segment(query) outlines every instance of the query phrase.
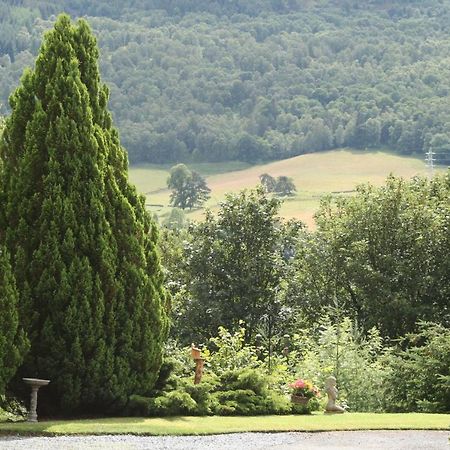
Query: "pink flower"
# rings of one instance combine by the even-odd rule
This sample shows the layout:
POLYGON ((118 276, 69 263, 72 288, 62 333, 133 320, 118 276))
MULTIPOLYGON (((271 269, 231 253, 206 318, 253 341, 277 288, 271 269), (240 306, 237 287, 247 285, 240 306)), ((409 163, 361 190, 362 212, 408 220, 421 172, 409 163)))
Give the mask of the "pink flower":
POLYGON ((313 385, 310 381, 307 381, 302 379, 298 379, 289 385, 292 390, 293 394, 302 396, 310 398, 314 396, 319 398, 320 393, 317 387, 313 385))
POLYGON ((299 379, 294 382, 295 383, 290 384, 290 387, 294 389, 302 389, 306 387, 306 382, 304 380, 300 379, 299 379))

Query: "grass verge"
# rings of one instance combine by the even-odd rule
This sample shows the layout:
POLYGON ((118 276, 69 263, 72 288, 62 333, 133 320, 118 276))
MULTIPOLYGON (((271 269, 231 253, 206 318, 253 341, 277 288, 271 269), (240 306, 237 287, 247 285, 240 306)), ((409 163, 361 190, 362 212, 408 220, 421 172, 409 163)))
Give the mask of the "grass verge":
POLYGON ((324 431, 365 430, 418 430, 422 429, 433 430, 450 430, 450 414, 385 414, 363 413, 349 413, 342 415, 325 415, 321 413, 316 413, 312 415, 299 416, 220 417, 218 416, 206 417, 134 418, 117 418, 59 421, 45 421, 34 424, 24 422, 20 423, 0 423, 0 434, 47 435, 88 434, 125 434, 148 435, 195 435, 218 434, 238 432, 324 431))

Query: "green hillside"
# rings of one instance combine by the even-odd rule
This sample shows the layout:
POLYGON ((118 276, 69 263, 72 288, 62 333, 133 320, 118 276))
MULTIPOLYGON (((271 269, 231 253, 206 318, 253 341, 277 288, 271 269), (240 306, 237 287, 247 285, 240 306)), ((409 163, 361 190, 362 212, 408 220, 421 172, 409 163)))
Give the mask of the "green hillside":
POLYGON ((448 80, 450 76, 450 0, 254 0, 136 0, 87 2, 83 0, 0 0, 0 115, 9 113, 7 98, 17 84, 24 67, 32 64, 45 30, 51 26, 57 13, 66 11, 75 17, 86 16, 98 38, 101 50, 101 72, 111 91, 110 106, 132 163, 164 163, 205 161, 213 162, 239 160, 254 163, 283 159, 303 154, 345 147, 364 149, 386 147, 399 154, 422 154, 432 149, 441 163, 450 161, 450 109, 448 80))
MULTIPOLYGON (((285 175, 293 178, 297 189, 297 194, 286 199, 281 209, 281 214, 287 218, 295 217, 305 221, 311 228, 314 224, 313 215, 318 206, 320 197, 327 194, 340 195, 350 195, 358 183, 370 182, 376 185, 381 185, 390 173, 407 178, 417 175, 427 175, 425 163, 420 159, 381 152, 359 152, 344 149, 327 152, 300 156, 267 164, 251 166, 237 163, 237 166, 231 163, 219 164, 198 164, 190 166, 206 177, 207 182, 212 191, 211 198, 206 205, 214 210, 227 192, 236 192, 244 188, 251 188, 259 184, 259 175, 266 172, 273 176, 285 175)), ((168 205, 170 193, 165 186, 170 167, 164 166, 148 165, 130 168, 130 177, 140 192, 146 195, 148 208, 162 218, 171 210, 168 205)), ((189 218, 196 220, 202 218, 203 210, 186 211, 189 218)))

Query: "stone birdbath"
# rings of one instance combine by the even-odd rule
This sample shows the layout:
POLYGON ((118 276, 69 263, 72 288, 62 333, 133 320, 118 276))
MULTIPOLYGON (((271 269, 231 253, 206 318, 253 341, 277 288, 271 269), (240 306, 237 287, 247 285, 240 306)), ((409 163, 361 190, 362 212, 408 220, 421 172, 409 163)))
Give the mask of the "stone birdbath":
POLYGON ((31 386, 31 391, 30 408, 28 416, 28 422, 37 422, 37 394, 40 387, 48 385, 50 382, 50 380, 37 379, 33 378, 23 378, 23 381, 27 384, 31 386))

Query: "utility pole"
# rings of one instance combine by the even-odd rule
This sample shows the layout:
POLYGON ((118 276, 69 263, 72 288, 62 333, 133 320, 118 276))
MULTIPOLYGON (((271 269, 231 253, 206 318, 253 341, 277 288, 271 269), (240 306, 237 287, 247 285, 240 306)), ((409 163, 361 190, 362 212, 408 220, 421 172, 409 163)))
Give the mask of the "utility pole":
POLYGON ((432 151, 431 146, 426 154, 426 156, 425 160, 429 171, 429 175, 430 179, 433 178, 434 174, 434 167, 435 157, 434 159, 435 152, 432 151))

